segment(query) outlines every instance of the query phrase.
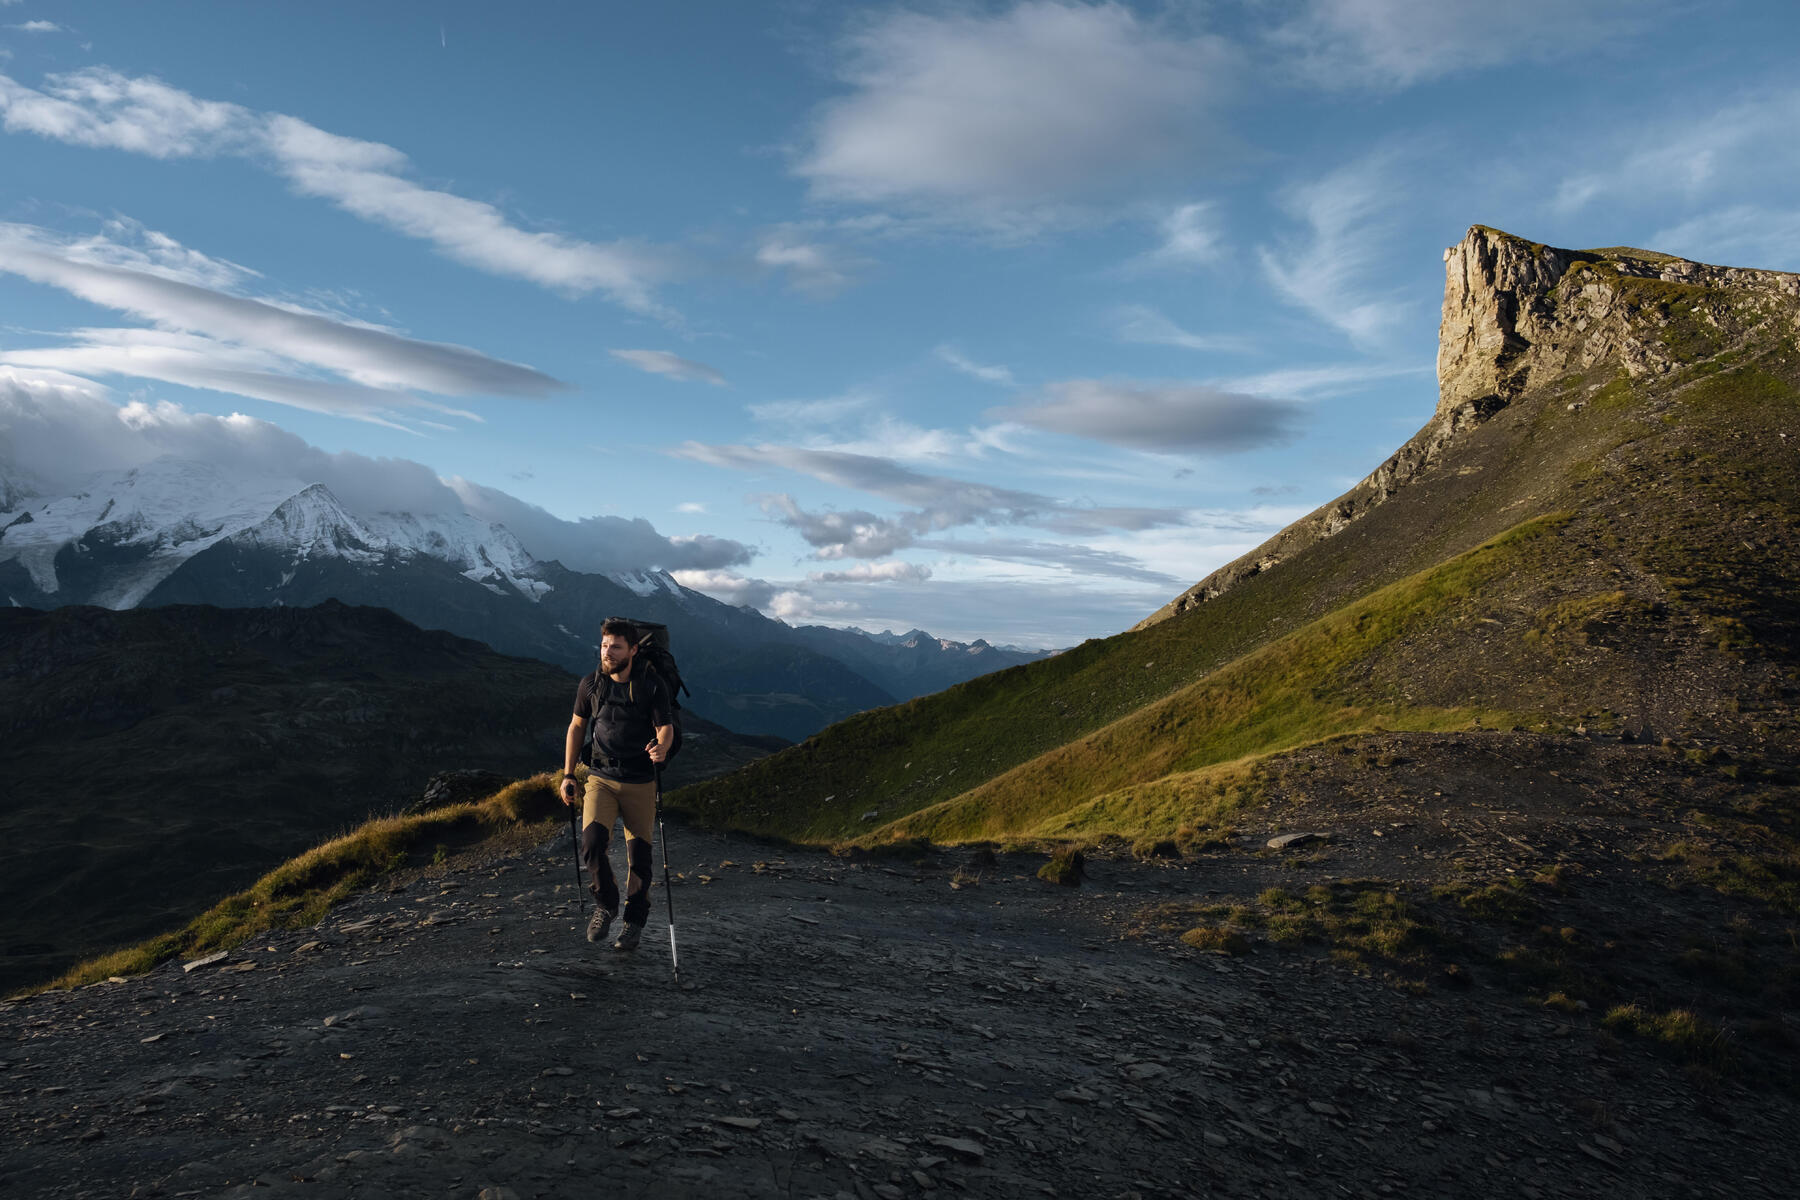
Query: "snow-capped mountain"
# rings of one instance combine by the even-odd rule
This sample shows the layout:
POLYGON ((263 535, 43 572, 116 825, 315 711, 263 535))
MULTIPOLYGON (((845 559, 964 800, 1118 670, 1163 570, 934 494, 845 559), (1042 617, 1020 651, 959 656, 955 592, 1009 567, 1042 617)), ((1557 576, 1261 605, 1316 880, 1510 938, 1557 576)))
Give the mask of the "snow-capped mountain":
POLYGON ((18 484, 1 489, 15 510, 0 513, 0 564, 15 563, 28 576, 34 595, 29 599, 15 595, 12 602, 44 607, 81 603, 116 609, 134 608, 153 588, 195 553, 258 523, 305 486, 299 479, 232 479, 211 464, 161 458, 131 471, 97 473, 70 495, 47 498, 29 495, 18 484))
POLYGON ((555 561, 537 560, 509 530, 463 513, 353 512, 325 485, 292 478, 243 478, 201 462, 163 459, 132 470, 96 474, 67 496, 34 496, 20 480, 0 480, 0 596, 11 605, 44 608, 86 604, 118 609, 186 603, 226 607, 311 606, 329 599, 388 608, 418 625, 478 639, 505 653, 540 658, 583 673, 592 669, 600 622, 617 614, 668 624, 698 713, 734 730, 799 738, 861 709, 920 694, 1040 655, 995 653, 984 643, 941 642, 916 629, 903 637, 788 625, 683 587, 664 571, 648 569, 601 575, 571 571, 555 561))

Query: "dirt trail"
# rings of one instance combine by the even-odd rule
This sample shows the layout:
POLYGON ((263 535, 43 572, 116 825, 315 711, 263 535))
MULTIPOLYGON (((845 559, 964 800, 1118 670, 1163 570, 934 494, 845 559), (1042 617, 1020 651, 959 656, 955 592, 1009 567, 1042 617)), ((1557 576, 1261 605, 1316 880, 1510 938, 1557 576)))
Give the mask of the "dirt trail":
POLYGON ((1208 888, 1207 865, 1099 863, 1088 886, 1072 892, 1033 879, 1036 861, 1003 857, 974 886, 948 886, 967 854, 939 853, 924 864, 863 864, 671 826, 683 983, 671 980, 661 885, 642 949, 630 956, 583 941, 566 839, 351 901, 315 930, 275 935, 189 974, 171 963, 144 977, 0 1006, 0 1192, 20 1197, 235 1196, 776 1196, 1597 1195, 1787 1196, 1800 1158, 1791 1099, 1731 1089, 1702 1100, 1673 1065, 1630 1043, 1602 1052, 1583 1023, 1485 991, 1410 996, 1311 956, 1226 959, 1119 932, 1143 904, 1208 888))

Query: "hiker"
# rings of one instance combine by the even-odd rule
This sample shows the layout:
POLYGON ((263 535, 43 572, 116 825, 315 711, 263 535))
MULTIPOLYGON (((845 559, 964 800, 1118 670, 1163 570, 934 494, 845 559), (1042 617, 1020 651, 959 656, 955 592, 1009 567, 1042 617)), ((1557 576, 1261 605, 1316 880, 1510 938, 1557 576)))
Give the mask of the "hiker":
POLYGON ((593 721, 578 860, 590 879, 589 888, 598 906, 586 929, 589 942, 602 942, 619 912, 619 891, 607 852, 616 822, 622 816, 626 834, 626 854, 629 867, 621 933, 612 946, 620 951, 637 949, 648 910, 657 796, 656 771, 667 758, 675 738, 671 698, 665 683, 654 670, 632 671, 640 640, 637 628, 624 619, 610 618, 602 624, 601 664, 580 682, 566 740, 561 793, 564 804, 574 807, 578 789, 577 762, 590 739, 588 725, 593 721))

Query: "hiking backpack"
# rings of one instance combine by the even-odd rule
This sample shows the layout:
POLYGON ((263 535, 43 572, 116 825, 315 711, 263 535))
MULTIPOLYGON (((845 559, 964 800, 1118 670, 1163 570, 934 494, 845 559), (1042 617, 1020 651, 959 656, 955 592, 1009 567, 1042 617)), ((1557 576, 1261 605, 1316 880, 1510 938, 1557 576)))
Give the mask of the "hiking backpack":
MULTIPOLYGON (((688 691, 669 647, 667 626, 660 623, 628 619, 638 630, 639 638, 631 679, 627 684, 630 701, 637 703, 635 685, 643 671, 652 672, 661 679, 669 695, 671 721, 675 734, 664 765, 674 760, 683 745, 684 735, 680 694, 688 691)), ((595 757, 595 740, 599 731, 598 712, 606 694, 606 677, 602 666, 597 664, 594 693, 583 756, 592 764, 595 757)), ((643 704, 647 709, 649 697, 647 688, 643 704)))

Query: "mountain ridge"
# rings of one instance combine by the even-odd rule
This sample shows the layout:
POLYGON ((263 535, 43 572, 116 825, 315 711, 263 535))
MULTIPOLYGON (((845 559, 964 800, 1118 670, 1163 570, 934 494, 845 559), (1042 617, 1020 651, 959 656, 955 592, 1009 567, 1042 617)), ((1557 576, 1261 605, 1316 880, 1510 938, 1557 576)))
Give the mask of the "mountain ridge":
POLYGON ((420 625, 476 638, 505 653, 535 657, 581 674, 593 669, 599 624, 607 615, 635 616, 669 625, 698 712, 722 723, 750 721, 741 732, 799 739, 846 715, 963 681, 976 674, 1042 656, 1042 652, 1011 651, 926 638, 870 639, 820 627, 795 627, 685 588, 665 571, 648 569, 597 574, 573 571, 556 560, 537 560, 510 531, 465 514, 354 513, 326 485, 287 479, 239 480, 208 464, 167 457, 131 471, 98 473, 68 496, 23 498, 24 487, 7 486, 20 507, 0 514, 0 589, 15 606, 43 607, 92 602, 119 608, 177 603, 248 607, 278 604, 309 606, 331 598, 391 608, 420 625), (772 662, 763 647, 781 645, 786 671, 831 685, 810 697, 761 684, 754 665, 772 662))
POLYGON ((1670 296, 1655 289, 1657 284, 1680 288, 1746 288, 1787 299, 1800 298, 1800 274, 1715 266, 1625 247, 1589 251, 1561 250, 1476 224, 1460 243, 1444 251, 1446 281, 1438 353, 1440 397, 1432 418, 1399 449, 1345 494, 1319 507, 1246 554, 1214 570, 1132 628, 1138 631, 1209 601, 1323 539, 1334 536, 1433 468, 1452 444, 1495 415, 1536 382, 1571 376, 1615 360, 1631 381, 1663 377, 1681 365, 1662 336, 1670 296))

